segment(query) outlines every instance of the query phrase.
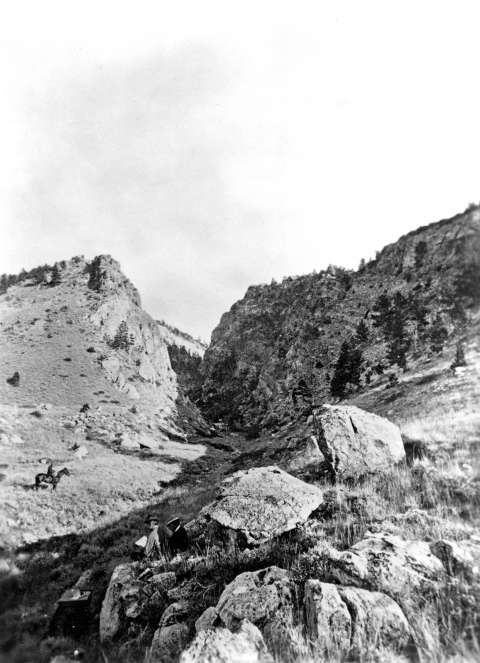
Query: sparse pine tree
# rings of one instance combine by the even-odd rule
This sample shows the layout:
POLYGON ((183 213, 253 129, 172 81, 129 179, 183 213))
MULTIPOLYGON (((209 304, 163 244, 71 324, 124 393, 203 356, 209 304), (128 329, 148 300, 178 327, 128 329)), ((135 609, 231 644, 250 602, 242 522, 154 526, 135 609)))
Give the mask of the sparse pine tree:
POLYGON ((351 341, 345 340, 341 346, 340 353, 335 366, 334 374, 330 383, 330 390, 333 397, 344 398, 350 386, 354 387, 360 385, 361 369, 363 361, 362 353, 356 344, 351 341))
POLYGON ((391 365, 396 364, 405 371, 407 367, 407 353, 410 347, 411 341, 406 332, 405 327, 405 322, 403 317, 402 310, 398 308, 394 308, 389 318, 386 330, 386 335, 388 339, 388 343, 387 356, 391 365))
POLYGON ((438 314, 431 328, 429 336, 430 336, 430 346, 432 351, 438 354, 442 353, 445 343, 448 337, 448 331, 445 327, 440 316, 438 314))
POLYGON ((110 344, 111 347, 115 349, 128 350, 130 345, 130 341, 128 331, 128 327, 126 321, 122 321, 120 324, 114 337, 110 344))
POLYGON ((61 282, 60 270, 57 264, 56 263, 53 267, 51 275, 50 286, 54 287, 60 284, 61 282))
POLYGON ((366 262, 364 258, 361 258, 358 269, 358 273, 359 271, 361 273, 365 271, 366 266, 366 262))

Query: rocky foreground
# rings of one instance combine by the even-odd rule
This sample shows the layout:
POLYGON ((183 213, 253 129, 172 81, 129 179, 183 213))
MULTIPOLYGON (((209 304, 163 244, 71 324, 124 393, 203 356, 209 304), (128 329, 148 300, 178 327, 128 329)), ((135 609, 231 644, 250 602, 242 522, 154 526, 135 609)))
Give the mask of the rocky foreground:
MULTIPOLYGON (((363 533, 354 544, 337 548, 329 542, 328 530, 342 509, 344 519, 371 507, 357 495, 348 506, 337 479, 334 490, 328 482, 307 483, 274 466, 238 471, 220 483, 215 498, 187 526, 192 544, 190 552, 166 562, 138 562, 121 564, 113 571, 100 614, 99 630, 104 649, 130 658, 149 623, 155 627, 145 660, 149 663, 180 663, 346 660, 437 660, 440 652, 453 644, 450 639, 461 636, 473 645, 480 626, 480 537, 471 529, 453 526, 449 537, 435 537, 427 511, 406 510, 402 517, 420 522, 421 538, 411 538, 388 518, 365 513, 363 533)), ((329 457, 326 465, 341 474, 344 468, 356 473, 357 482, 383 479, 388 485, 408 470, 399 429, 386 420, 354 408, 339 406, 319 413, 314 423, 319 443, 329 457)), ((381 495, 371 492, 370 501, 379 500, 381 495)))

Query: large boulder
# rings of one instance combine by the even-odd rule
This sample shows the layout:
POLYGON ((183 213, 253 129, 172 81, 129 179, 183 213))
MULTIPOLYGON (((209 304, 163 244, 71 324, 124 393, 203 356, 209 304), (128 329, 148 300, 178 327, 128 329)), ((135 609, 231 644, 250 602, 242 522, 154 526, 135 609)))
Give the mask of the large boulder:
POLYGON ((187 602, 179 601, 168 606, 161 617, 158 629, 155 631, 147 659, 147 663, 175 663, 186 646, 190 638, 190 627, 187 621, 190 613, 191 607, 187 602))
POLYGON ((142 613, 141 596, 141 584, 137 579, 137 564, 121 564, 114 569, 102 605, 100 614, 99 633, 101 642, 105 642, 113 639, 121 632, 127 620, 136 618, 142 613))
POLYGON ((257 546, 267 542, 277 536, 294 529, 297 525, 306 521, 310 515, 321 504, 323 495, 321 490, 294 477, 274 466, 269 466, 237 472, 223 481, 218 490, 216 500, 202 509, 199 520, 205 524, 211 533, 240 546, 257 546))
POLYGON ((400 650, 407 646, 411 638, 410 628, 406 618, 398 604, 385 594, 352 587, 344 587, 311 579, 305 583, 305 608, 307 637, 314 646, 315 651, 322 655, 335 658, 365 658, 368 653, 384 647, 400 650))
POLYGON ((297 644, 295 640, 293 627, 295 598, 295 586, 286 570, 273 566, 254 572, 246 572, 239 575, 224 589, 214 610, 210 608, 197 620, 196 627, 199 632, 214 627, 225 627, 232 631, 236 631, 245 619, 260 628, 270 650, 274 654, 288 654, 291 660, 295 660, 297 644))
POLYGON ((320 449, 333 477, 340 480, 353 479, 370 474, 389 470, 392 466, 405 458, 405 452, 399 428, 394 424, 386 419, 352 406, 341 405, 335 406, 325 405, 313 421, 320 449))
POLYGON ((248 663, 273 663, 273 659, 269 653, 262 635, 258 628, 247 620, 243 620, 237 630, 232 633, 228 628, 219 628, 200 631, 191 645, 180 657, 180 663, 231 663, 235 662, 248 663))
POLYGON ((330 549, 326 560, 327 572, 331 579, 343 585, 364 588, 384 593, 402 603, 407 599, 411 599, 415 604, 420 602, 426 593, 437 590, 439 581, 445 578, 444 566, 438 557, 432 553, 429 544, 423 541, 409 541, 388 533, 384 532, 367 536, 349 549, 341 552, 330 549))

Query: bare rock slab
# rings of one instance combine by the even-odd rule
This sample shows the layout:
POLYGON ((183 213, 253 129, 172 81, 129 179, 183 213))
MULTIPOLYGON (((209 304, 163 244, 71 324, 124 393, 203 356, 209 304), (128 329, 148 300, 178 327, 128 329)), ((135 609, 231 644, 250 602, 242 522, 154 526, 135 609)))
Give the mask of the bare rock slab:
POLYGON ((370 474, 389 470, 397 463, 405 458, 405 450, 399 428, 387 419, 365 411, 355 406, 340 405, 336 406, 325 405, 315 420, 315 428, 319 446, 333 476, 339 480, 353 479, 370 474))
POLYGON ((216 500, 202 509, 200 519, 234 534, 237 542, 249 546, 257 546, 293 529, 299 524, 305 522, 313 511, 318 508, 323 498, 323 493, 318 487, 308 484, 273 466, 268 466, 235 473, 222 482, 217 493, 216 500))

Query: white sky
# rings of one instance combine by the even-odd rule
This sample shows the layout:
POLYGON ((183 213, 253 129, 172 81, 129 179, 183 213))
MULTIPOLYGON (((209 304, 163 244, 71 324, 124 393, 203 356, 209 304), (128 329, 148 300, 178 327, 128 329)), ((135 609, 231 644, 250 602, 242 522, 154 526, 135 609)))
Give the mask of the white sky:
POLYGON ((479 200, 480 108, 480 41, 478 34, 480 7, 476 2, 407 1, 255 2, 79 1, 4 2, 0 24, 0 213, 1 225, 0 272, 12 272, 80 254, 112 253, 140 290, 145 308, 151 313, 206 339, 222 313, 254 283, 324 268, 330 263, 352 267, 404 233, 420 225, 450 216, 479 200))

